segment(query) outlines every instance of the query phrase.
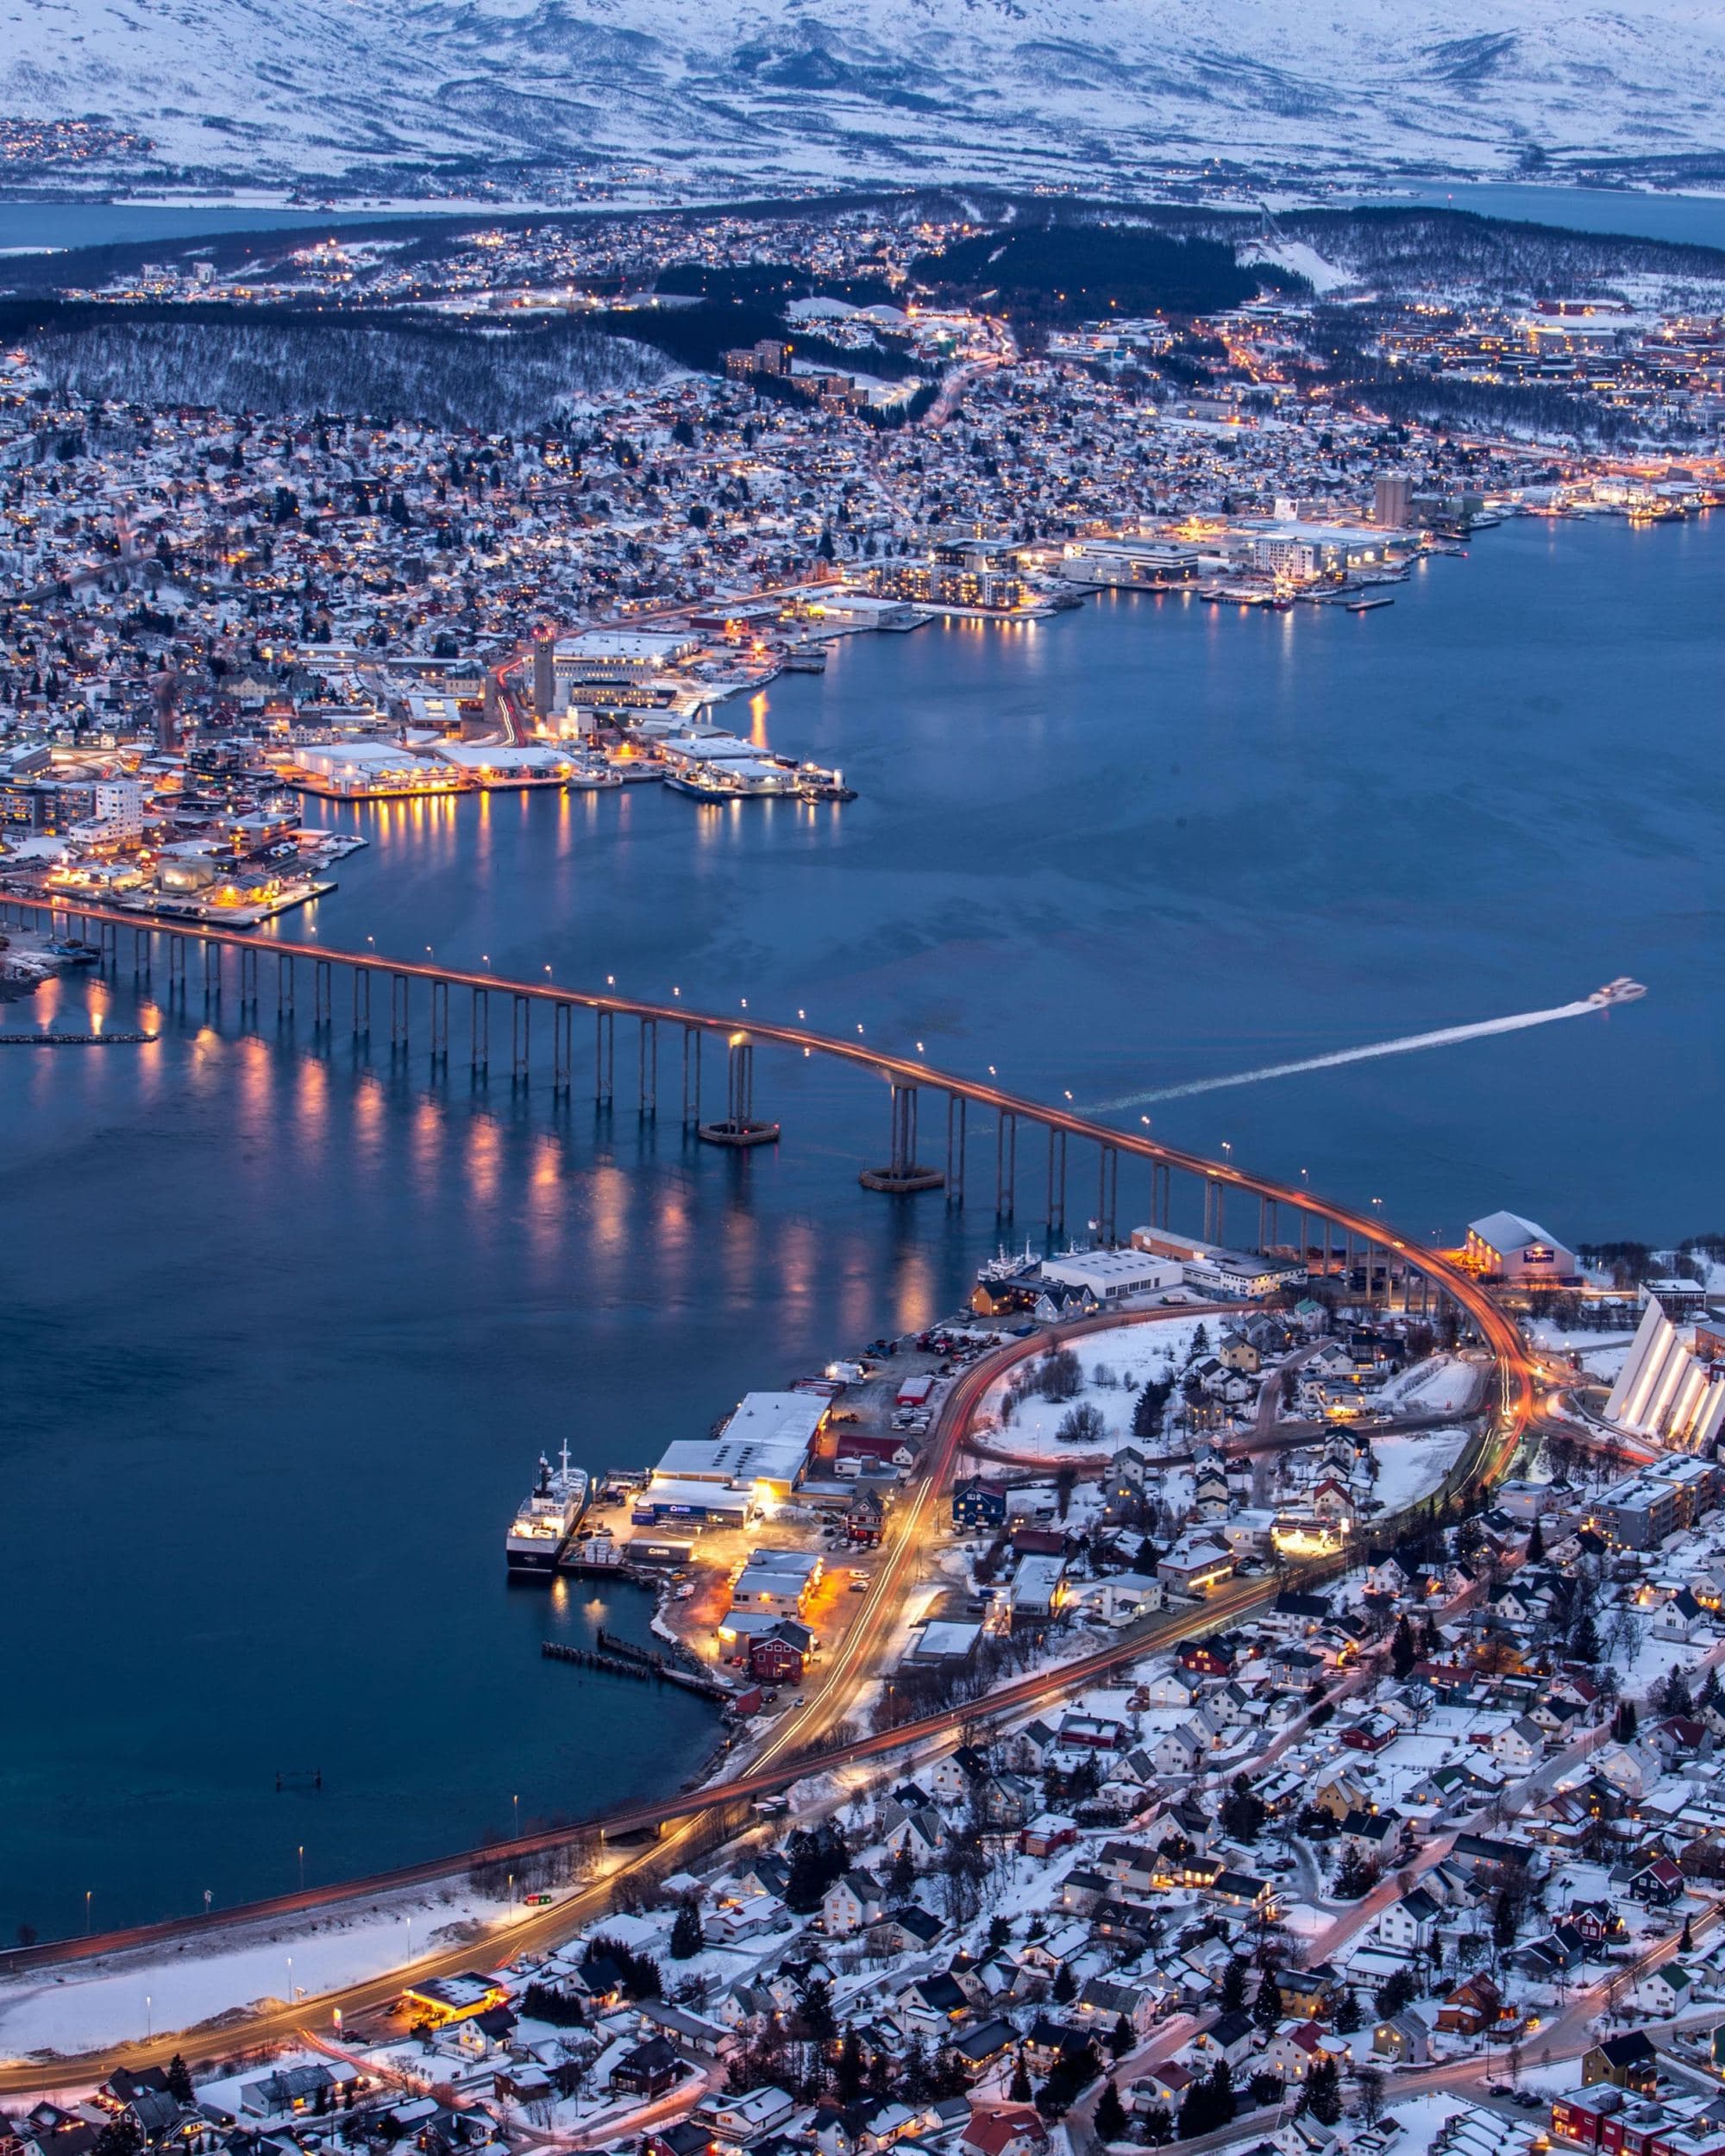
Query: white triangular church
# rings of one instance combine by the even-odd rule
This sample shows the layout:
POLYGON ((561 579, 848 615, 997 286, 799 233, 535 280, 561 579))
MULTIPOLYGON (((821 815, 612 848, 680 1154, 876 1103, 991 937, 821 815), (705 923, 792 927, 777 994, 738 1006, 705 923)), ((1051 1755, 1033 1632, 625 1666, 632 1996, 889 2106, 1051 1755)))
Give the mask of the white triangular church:
POLYGON ((1623 1429, 1684 1450, 1706 1451, 1725 1432, 1725 1379, 1710 1380, 1707 1368, 1697 1361, 1656 1298, 1651 1298, 1606 1406, 1605 1420, 1623 1429))

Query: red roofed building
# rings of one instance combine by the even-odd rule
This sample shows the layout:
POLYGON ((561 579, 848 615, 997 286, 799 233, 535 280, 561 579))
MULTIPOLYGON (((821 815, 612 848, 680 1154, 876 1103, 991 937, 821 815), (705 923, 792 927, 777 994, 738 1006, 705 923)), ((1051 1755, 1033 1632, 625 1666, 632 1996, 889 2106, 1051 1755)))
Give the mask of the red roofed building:
POLYGON ((975 2156, 1044 2156, 1049 2139, 1047 2128, 1038 2112, 1029 2105, 1004 2104, 974 2108, 960 2146, 975 2156))

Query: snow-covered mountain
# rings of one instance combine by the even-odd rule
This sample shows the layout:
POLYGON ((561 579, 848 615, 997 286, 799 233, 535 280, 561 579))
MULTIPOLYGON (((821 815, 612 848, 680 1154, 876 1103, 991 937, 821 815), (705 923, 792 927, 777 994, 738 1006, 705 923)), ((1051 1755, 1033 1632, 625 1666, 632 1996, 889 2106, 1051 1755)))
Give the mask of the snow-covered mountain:
POLYGON ((440 172, 443 185, 537 168, 525 191, 568 191, 582 177, 686 195, 711 186, 915 179, 1113 183, 1220 159, 1261 175, 1507 173, 1540 153, 1559 170, 1581 160, 1675 158, 1721 150, 1725 133, 1725 0, 1643 0, 1609 8, 1578 0, 0 0, 0 121, 91 117, 150 137, 160 166, 266 185, 324 180, 393 191, 411 173, 440 172))

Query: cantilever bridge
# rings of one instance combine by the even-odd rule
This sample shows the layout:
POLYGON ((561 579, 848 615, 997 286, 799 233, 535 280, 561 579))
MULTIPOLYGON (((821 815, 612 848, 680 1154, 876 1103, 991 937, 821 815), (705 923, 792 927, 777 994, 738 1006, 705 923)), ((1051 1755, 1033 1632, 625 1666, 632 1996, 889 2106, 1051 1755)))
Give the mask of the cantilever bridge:
POLYGON ((1070 1142, 1095 1149, 1096 1228, 1106 1241, 1117 1240, 1121 1157, 1149 1164, 1148 1222, 1168 1226, 1176 1173, 1201 1186, 1206 1237, 1222 1241, 1229 1198, 1258 1199, 1257 1247, 1289 1246, 1322 1273, 1363 1274, 1368 1294, 1398 1281, 1424 1311, 1435 1297, 1469 1306, 1456 1269, 1371 1218, 1308 1192, 1043 1102, 845 1037, 745 1014, 735 1017, 587 989, 354 951, 78 904, 76 900, 0 897, 0 916, 50 917, 62 933, 81 932, 117 968, 129 931, 135 973, 152 975, 163 943, 171 990, 198 981, 210 1002, 235 991, 242 1011, 273 1001, 279 1017, 293 1013, 309 988, 314 1026, 369 1039, 386 1024, 392 1052, 424 1039, 434 1061, 450 1059, 452 993, 467 1000, 466 1054, 475 1074, 492 1068, 493 1006, 505 1017, 510 1072, 518 1081, 548 1070, 555 1093, 572 1094, 577 1084, 576 1014, 592 1014, 594 1031, 590 1068, 596 1106, 616 1106, 616 1026, 619 1018, 637 1027, 636 1105, 642 1116, 658 1115, 662 1028, 680 1055, 681 1124, 713 1144, 743 1148, 778 1141, 781 1127, 757 1110, 755 1059, 757 1045, 830 1058, 874 1077, 888 1088, 888 1143, 884 1160, 859 1163, 863 1183, 889 1194, 944 1188, 949 1203, 966 1202, 972 1108, 993 1117, 994 1212, 1001 1220, 1041 1219, 1051 1235, 1066 1230, 1070 1142), (703 1044, 715 1036, 725 1051, 723 1111, 703 1112, 703 1044), (924 1096, 944 1104, 944 1144, 938 1162, 918 1157, 924 1096), (1020 1137, 1038 1133, 1037 1169, 1020 1160, 1020 1137), (1041 1205, 1020 1184, 1041 1181, 1041 1205))
MULTIPOLYGON (((620 1017, 639 1026, 638 1100, 643 1114, 656 1113, 658 1028, 681 1029, 684 1125, 719 1144, 777 1136, 753 1111, 752 1053, 756 1043, 833 1058, 881 1080, 891 1090, 893 1153, 885 1169, 863 1172, 871 1187, 894 1190, 945 1185, 950 1200, 963 1203, 967 1111, 974 1105, 994 1117, 997 1212, 1013 1213, 1018 1127, 1040 1131, 1047 1138, 1047 1225, 1063 1225, 1068 1141, 1095 1146, 1099 1164, 1099 1220, 1111 1232, 1120 1157, 1149 1164, 1153 1219, 1166 1223, 1170 1181, 1176 1172, 1202 1183, 1207 1226, 1220 1234, 1225 1202, 1233 1192, 1258 1198, 1260 1243, 1272 1243, 1282 1213, 1300 1219, 1300 1250, 1309 1257, 1311 1222, 1320 1223, 1323 1269, 1364 1257, 1368 1284, 1397 1276, 1458 1307, 1477 1329, 1496 1363, 1498 1397, 1445 1482, 1446 1492, 1497 1479, 1537 1412, 1527 1359, 1515 1326, 1475 1279, 1377 1220, 1273 1181, 906 1058, 798 1025, 731 1018, 613 995, 245 935, 110 910, 0 895, 0 917, 51 915, 57 929, 93 934, 117 968, 122 932, 134 931, 134 967, 147 974, 163 939, 171 987, 187 986, 197 951, 206 999, 221 999, 235 958, 242 1007, 260 1002, 260 959, 274 956, 277 1010, 292 1012, 298 968, 308 968, 316 1025, 333 1031, 336 976, 348 976, 355 1037, 370 1035, 373 983, 386 982, 392 1047, 408 1043, 417 989, 436 1057, 449 1056, 449 991, 471 995, 467 1048, 476 1070, 488 1066, 491 1000, 508 999, 514 1075, 529 1076, 534 1013, 550 1014, 553 1088, 573 1091, 574 1014, 593 1013, 595 1100, 613 1101, 614 1023, 620 1017), (716 1033, 728 1050, 726 1116, 709 1125, 700 1121, 700 1044, 716 1033), (945 1097, 946 1166, 937 1172, 916 1161, 917 1107, 922 1092, 945 1097)), ((1013 1359, 1042 1344, 1017 1340, 966 1371, 954 1385, 888 1530, 881 1564, 808 1709, 775 1731, 743 1771, 725 1781, 586 1822, 262 1902, 211 1919, 185 1918, 0 1952, 0 1967, 41 1966, 206 1934, 213 1923, 277 1917, 457 1873, 476 1860, 507 1865, 590 1833, 669 1829, 662 1856, 706 1821, 722 1835, 734 1832, 751 1801, 813 1772, 848 1766, 950 1734, 941 1714, 857 1738, 843 1719, 885 1656, 905 1588, 983 1388, 1013 1359)), ((1048 1702, 1156 1648, 1240 1616, 1276 1591, 1273 1579, 1233 1582, 1196 1611, 1164 1613, 1094 1653, 1006 1686, 969 1711, 990 1720, 1048 1702)), ((521 1918, 511 1935, 518 1952, 567 1938, 600 1908, 604 1884, 521 1918)), ((400 1989, 405 1971, 398 1970, 323 1996, 317 2009, 357 2011, 382 2003, 400 1989)), ((247 2024, 250 2041, 301 2033, 309 2007, 291 2002, 247 2024)), ((134 2042, 61 2065, 86 2079, 148 2053, 134 2042)), ((219 2028, 175 2040, 190 2061, 232 2049, 235 2032, 219 2028)), ((53 2075, 25 2062, 0 2065, 0 2091, 36 2088, 53 2075)), ((453 1972, 472 1952, 466 1943, 414 1963, 415 1977, 453 1972)), ((1304 1570, 1315 1577, 1335 1559, 1304 1570)))

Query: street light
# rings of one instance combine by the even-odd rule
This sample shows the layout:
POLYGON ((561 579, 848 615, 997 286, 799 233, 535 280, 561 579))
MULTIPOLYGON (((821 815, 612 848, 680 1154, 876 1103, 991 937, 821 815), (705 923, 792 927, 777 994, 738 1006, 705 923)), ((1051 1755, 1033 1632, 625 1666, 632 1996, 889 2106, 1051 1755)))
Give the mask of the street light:
POLYGON ((91 1899, 94 1890, 85 1890, 86 1937, 91 1934, 91 1899))

